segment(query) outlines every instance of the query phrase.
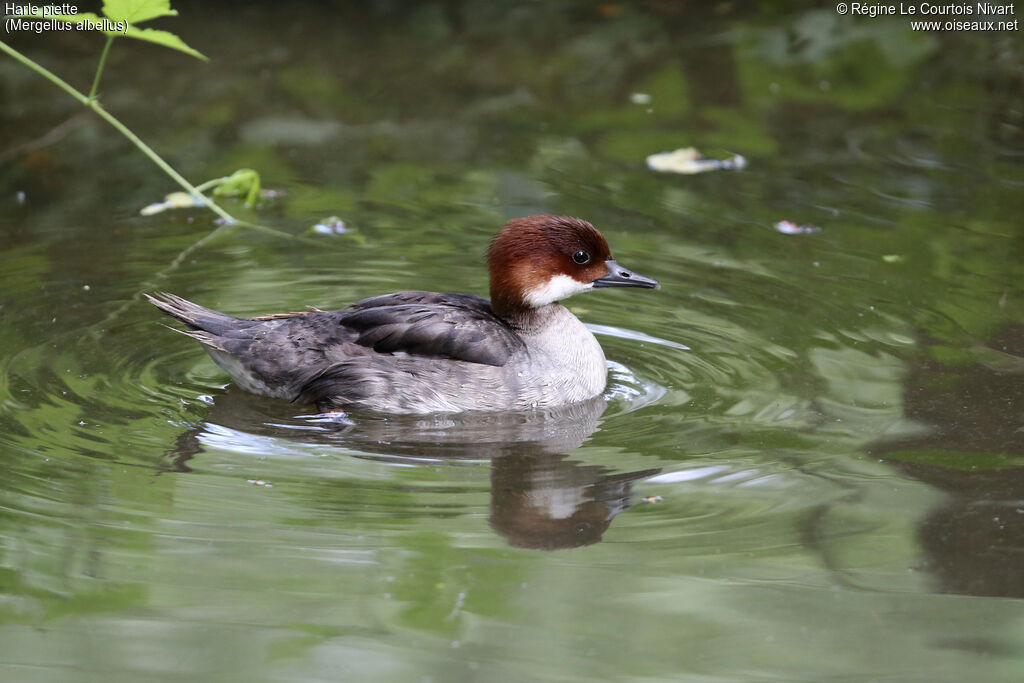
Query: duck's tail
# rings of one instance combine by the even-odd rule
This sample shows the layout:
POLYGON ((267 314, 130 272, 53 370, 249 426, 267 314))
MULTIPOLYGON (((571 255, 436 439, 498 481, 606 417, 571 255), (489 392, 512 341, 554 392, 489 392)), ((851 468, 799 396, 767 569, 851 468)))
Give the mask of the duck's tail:
POLYGON ((199 305, 172 294, 158 291, 155 295, 144 294, 147 300, 166 314, 184 323, 190 329, 182 330, 168 326, 168 328, 193 338, 205 345, 228 353, 221 341, 221 337, 230 336, 230 332, 243 327, 246 321, 199 305))

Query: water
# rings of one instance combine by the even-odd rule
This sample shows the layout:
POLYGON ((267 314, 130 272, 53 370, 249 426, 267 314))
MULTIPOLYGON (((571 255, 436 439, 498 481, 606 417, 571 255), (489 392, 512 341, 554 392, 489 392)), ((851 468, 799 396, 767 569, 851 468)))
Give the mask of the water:
MULTIPOLYGON (((227 200, 229 210, 301 239, 229 228, 195 246, 216 228, 204 212, 136 216, 175 187, 110 130, 12 60, 1 60, 0 204, 0 678, 19 681, 338 680, 1018 680, 1024 660, 1020 550, 1024 545, 1023 196, 1020 34, 911 34, 898 19, 839 18, 829 10, 547 5, 381 4, 333 13, 318 6, 211 8, 196 3, 162 26, 213 58, 209 65, 141 44, 115 43, 102 101, 189 177, 198 181, 251 165, 286 196, 252 213, 227 200), (606 347, 612 377, 605 397, 547 414, 323 420, 308 408, 248 395, 232 386, 194 342, 165 329, 139 292, 164 289, 236 315, 332 306, 407 287, 486 293, 482 256, 491 233, 509 217, 541 212, 583 216, 604 231, 621 263, 663 282, 659 292, 610 291, 569 300, 606 347), (692 145, 720 158, 742 153, 748 168, 689 176, 652 173, 646 155, 692 145), (330 237, 306 230, 332 214, 350 230, 330 237), (783 219, 820 231, 785 235, 773 227, 783 219)), ((6 35, 3 39, 85 88, 100 45, 94 37, 6 35)))

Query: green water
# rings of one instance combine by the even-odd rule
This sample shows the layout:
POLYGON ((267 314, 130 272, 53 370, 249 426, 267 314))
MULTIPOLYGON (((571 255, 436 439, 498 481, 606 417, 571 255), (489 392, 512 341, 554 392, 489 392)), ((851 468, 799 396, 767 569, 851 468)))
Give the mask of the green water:
MULTIPOLYGON (((1019 33, 912 33, 902 18, 837 17, 832 7, 677 3, 380 3, 355 7, 177 4, 182 16, 160 24, 212 58, 209 64, 143 44, 115 43, 102 89, 103 103, 195 182, 251 166, 285 196, 251 212, 226 199, 228 210, 301 239, 239 229, 217 229, 199 210, 140 217, 137 210, 176 188, 110 128, 9 58, 0 62, 0 680, 19 681, 861 681, 1018 681, 1024 674, 1024 468, 1024 52, 1019 33), (660 292, 604 291, 568 302, 605 345, 612 378, 604 398, 552 414, 318 421, 310 408, 251 396, 234 387, 193 341, 167 330, 139 293, 163 289, 240 316, 330 306, 405 288, 487 293, 482 257, 491 234, 510 217, 546 212, 582 216, 601 228, 622 264, 662 281, 660 292), (742 153, 748 168, 690 176, 650 172, 646 155, 692 145, 717 158, 742 153), (306 229, 330 214, 343 218, 349 233, 317 236, 306 229), (789 236, 773 228, 783 219, 821 230, 789 236)), ((87 90, 102 41, 92 36, 4 34, 3 39, 87 90)))

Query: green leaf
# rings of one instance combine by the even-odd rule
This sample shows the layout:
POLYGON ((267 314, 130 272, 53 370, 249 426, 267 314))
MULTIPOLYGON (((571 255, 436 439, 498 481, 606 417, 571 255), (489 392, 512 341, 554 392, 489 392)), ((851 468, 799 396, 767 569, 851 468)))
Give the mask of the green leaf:
POLYGON ((204 61, 209 61, 206 56, 189 46, 176 35, 166 31, 154 29, 140 29, 133 26, 129 26, 123 36, 157 44, 183 52, 204 61))
POLYGON ((214 196, 246 196, 245 202, 247 206, 253 206, 259 197, 260 185, 260 177, 258 172, 252 169, 238 169, 230 176, 222 178, 213 192, 214 196))
POLYGON ((103 15, 115 21, 124 20, 131 24, 135 24, 156 18, 167 16, 177 16, 179 12, 171 9, 169 0, 104 0, 103 7, 103 15))
POLYGON ((60 15, 44 16, 38 13, 24 15, 32 18, 57 20, 77 24, 88 23, 95 26, 95 30, 108 35, 121 36, 149 42, 180 51, 207 62, 207 57, 189 46, 175 34, 163 30, 138 28, 135 24, 152 19, 167 16, 178 16, 178 11, 170 9, 169 0, 105 0, 103 10, 105 17, 100 17, 93 13, 81 13, 73 15, 60 15), (103 21, 108 27, 114 24, 113 30, 104 30, 103 21))

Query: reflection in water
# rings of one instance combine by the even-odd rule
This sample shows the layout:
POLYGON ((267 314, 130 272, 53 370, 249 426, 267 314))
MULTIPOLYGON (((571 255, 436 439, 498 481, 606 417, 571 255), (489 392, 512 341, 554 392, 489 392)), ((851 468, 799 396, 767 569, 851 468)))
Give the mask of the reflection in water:
POLYGON ((616 515, 632 505, 632 483, 640 479, 658 473, 660 468, 627 473, 614 473, 603 466, 589 466, 568 460, 566 456, 541 453, 523 453, 504 456, 493 461, 491 473, 491 525, 497 532, 506 537, 513 546, 548 550, 583 546, 598 542, 616 515))
POLYGON ((615 516, 633 504, 632 483, 660 472, 660 468, 624 473, 571 460, 564 454, 576 449, 594 432, 607 405, 603 397, 552 410, 523 413, 492 413, 394 417, 368 416, 330 420, 318 416, 300 417, 283 424, 279 413, 282 404, 237 390, 218 396, 206 421, 178 436, 176 447, 169 453, 174 471, 192 471, 188 463, 202 450, 204 442, 255 451, 286 448, 295 442, 355 450, 358 456, 415 465, 455 460, 485 460, 491 462, 491 527, 516 547, 552 550, 590 545, 599 541, 615 516))
POLYGON ((944 504, 930 513, 920 526, 919 535, 925 555, 925 566, 943 592, 987 596, 1024 597, 1024 574, 1021 570, 1021 550, 1024 546, 1024 471, 1016 457, 1024 456, 1024 324, 1005 327, 987 346, 975 349, 976 363, 952 368, 928 356, 911 364, 904 394, 905 416, 930 427, 926 435, 876 443, 869 452, 890 461, 898 470, 949 494, 944 504))

